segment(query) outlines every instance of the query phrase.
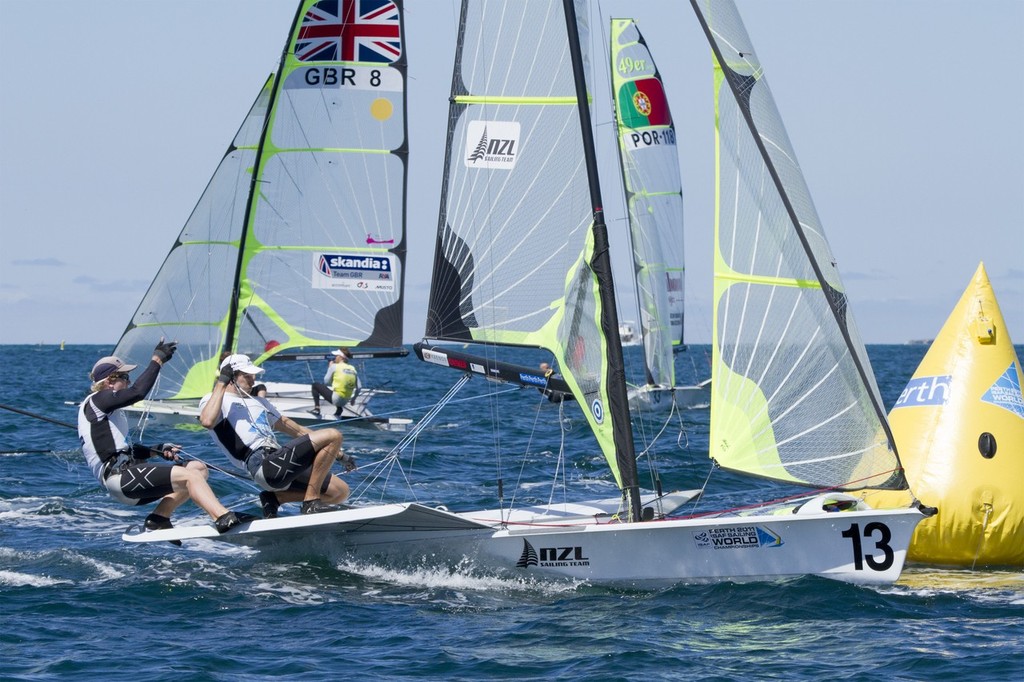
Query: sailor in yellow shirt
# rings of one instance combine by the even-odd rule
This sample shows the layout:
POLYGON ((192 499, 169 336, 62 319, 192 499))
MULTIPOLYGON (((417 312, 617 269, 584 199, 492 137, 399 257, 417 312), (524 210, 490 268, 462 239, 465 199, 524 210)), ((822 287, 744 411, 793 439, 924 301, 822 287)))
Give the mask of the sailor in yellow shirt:
POLYGON ((330 362, 322 383, 316 382, 312 384, 312 394, 314 402, 314 407, 310 413, 320 417, 320 397, 327 398, 336 408, 334 417, 340 417, 346 404, 352 399, 357 396, 361 387, 356 369, 348 362, 351 358, 351 353, 346 347, 333 351, 334 359, 330 362))

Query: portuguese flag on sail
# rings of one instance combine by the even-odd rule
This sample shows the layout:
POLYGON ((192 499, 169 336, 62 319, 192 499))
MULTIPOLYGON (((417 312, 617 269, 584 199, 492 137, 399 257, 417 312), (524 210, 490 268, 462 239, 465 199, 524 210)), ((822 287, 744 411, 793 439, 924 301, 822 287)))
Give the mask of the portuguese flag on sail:
POLYGON ((660 79, 649 77, 623 83, 618 92, 618 106, 624 126, 635 129, 649 127, 671 125, 672 121, 668 103, 660 79))

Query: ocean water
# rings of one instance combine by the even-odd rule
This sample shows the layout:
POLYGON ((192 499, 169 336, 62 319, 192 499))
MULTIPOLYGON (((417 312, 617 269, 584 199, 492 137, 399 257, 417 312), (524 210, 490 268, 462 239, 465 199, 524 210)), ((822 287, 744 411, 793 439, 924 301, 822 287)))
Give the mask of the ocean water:
MULTIPOLYGON (((471 562, 454 570, 408 567, 401 570, 332 556, 277 557, 209 542, 178 547, 124 544, 119 535, 151 508, 127 508, 112 501, 91 478, 76 440, 74 402, 84 396, 89 368, 109 347, 0 346, 1 403, 51 420, 0 410, 0 680, 222 680, 304 679, 737 680, 1024 680, 1024 577, 1020 571, 972 571, 911 567, 890 587, 860 587, 814 578, 764 583, 685 585, 654 591, 510 580, 474 570, 471 562)), ((474 380, 409 452, 405 471, 419 500, 458 510, 493 504, 498 470, 508 491, 517 477, 534 483, 517 494, 543 501, 551 494, 551 472, 566 439, 565 476, 589 497, 615 494, 571 404, 560 421, 557 409, 529 389, 499 396, 516 428, 499 436, 488 428, 491 405, 486 394, 507 390, 474 380), (490 453, 502 450, 502 463, 496 466, 490 453)), ((698 488, 708 476, 707 411, 692 411, 664 425, 648 425, 638 434, 659 464, 666 488, 698 488)), ((374 403, 376 413, 419 418, 456 378, 455 373, 410 358, 366 363, 364 380, 396 390, 374 403)), ((869 349, 886 405, 891 406, 927 349, 923 346, 874 346, 869 349)), ((718 506, 787 491, 716 471, 701 505, 718 506)), ((347 425, 345 446, 363 465, 382 456, 399 440, 395 435, 347 425)), ((149 427, 141 436, 146 444, 174 439, 192 456, 223 466, 205 432, 184 430, 162 431, 149 427)), ((242 510, 254 508, 255 492, 246 484, 214 472, 210 481, 226 505, 242 510)), ((707 376, 707 349, 697 345, 676 359, 685 380, 707 376)), ((270 364, 271 378, 307 381, 323 368, 270 364)), ((199 517, 190 502, 175 515, 178 523, 199 517)))

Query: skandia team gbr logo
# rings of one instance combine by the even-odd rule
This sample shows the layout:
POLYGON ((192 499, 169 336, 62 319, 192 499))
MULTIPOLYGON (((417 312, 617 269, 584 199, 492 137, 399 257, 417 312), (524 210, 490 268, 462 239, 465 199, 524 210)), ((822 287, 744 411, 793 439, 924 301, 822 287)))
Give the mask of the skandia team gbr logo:
POLYGON ((465 166, 472 168, 511 169, 515 166, 520 146, 520 124, 514 121, 477 121, 470 121, 467 128, 464 161, 465 166))
POLYGON ((391 254, 330 253, 311 252, 311 282, 313 289, 342 290, 382 293, 394 293, 397 287, 395 267, 396 262, 391 254))
POLYGON ((374 273, 378 275, 385 274, 389 275, 391 268, 390 258, 377 256, 346 254, 320 254, 318 262, 318 271, 324 276, 330 278, 362 278, 368 273, 374 273))

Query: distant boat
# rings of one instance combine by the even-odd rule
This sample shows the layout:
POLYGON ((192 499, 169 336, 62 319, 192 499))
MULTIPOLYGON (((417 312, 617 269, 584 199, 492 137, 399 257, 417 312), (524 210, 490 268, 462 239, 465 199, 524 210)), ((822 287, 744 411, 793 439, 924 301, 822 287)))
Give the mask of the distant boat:
MULTIPOLYGON (((612 19, 611 24, 610 49, 613 97, 622 183, 626 196, 641 332, 639 340, 644 346, 644 383, 628 388, 630 408, 644 412, 662 411, 677 407, 685 408, 706 407, 710 404, 710 380, 698 385, 676 385, 675 351, 684 349, 685 278, 683 224, 683 201, 674 123, 658 70, 646 43, 633 19, 612 19)), ((619 324, 623 345, 630 345, 638 341, 632 323, 619 324)))
MULTIPOLYGON (((404 270, 406 253, 405 198, 407 148, 404 37, 398 10, 381 5, 374 16, 374 41, 342 40, 344 34, 309 38, 328 23, 337 31, 347 24, 323 22, 336 3, 322 2, 312 14, 295 16, 277 71, 265 83, 113 352, 128 362, 145 366, 158 339, 178 340, 178 351, 163 369, 150 398, 132 407, 158 421, 195 423, 199 399, 212 388, 223 352, 246 353, 260 366, 275 359, 315 362, 315 379, 322 377, 331 350, 349 346, 356 358, 402 356, 404 270)), ((324 409, 322 420, 307 411, 314 405, 309 384, 274 382, 273 371, 267 373, 268 399, 294 420, 307 424, 336 420, 333 409, 324 409)), ((385 391, 367 387, 344 410, 343 419, 363 420, 383 428, 404 428, 410 420, 377 419, 368 409, 369 400, 385 391)))
POLYGON ((623 346, 637 346, 642 345, 642 337, 637 330, 634 322, 620 322, 618 327, 620 339, 623 346))
POLYGON ((931 345, 934 341, 934 339, 912 339, 907 341, 907 345, 931 345))

